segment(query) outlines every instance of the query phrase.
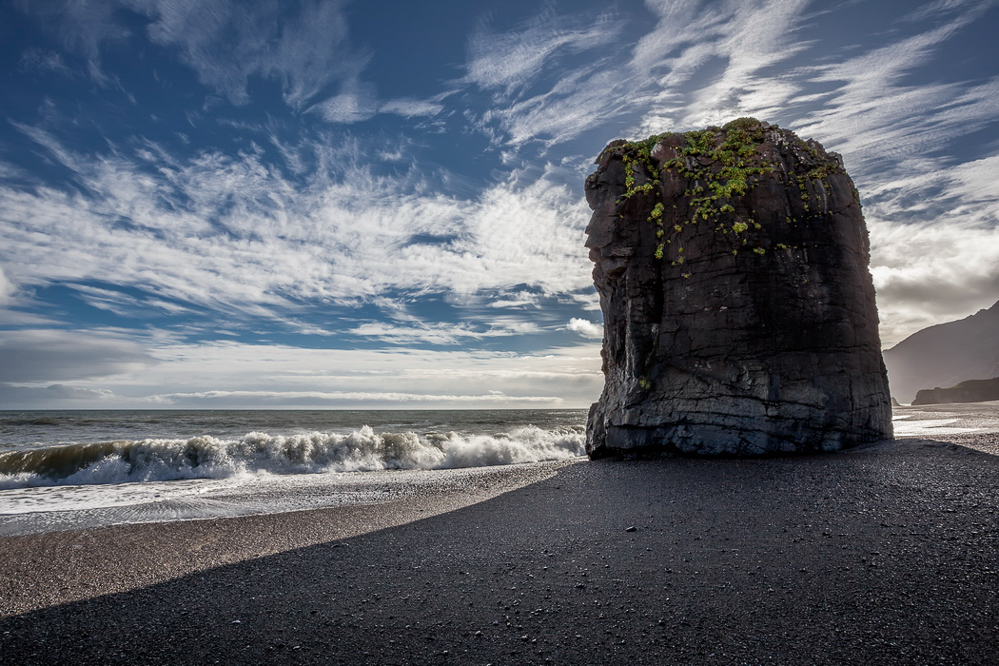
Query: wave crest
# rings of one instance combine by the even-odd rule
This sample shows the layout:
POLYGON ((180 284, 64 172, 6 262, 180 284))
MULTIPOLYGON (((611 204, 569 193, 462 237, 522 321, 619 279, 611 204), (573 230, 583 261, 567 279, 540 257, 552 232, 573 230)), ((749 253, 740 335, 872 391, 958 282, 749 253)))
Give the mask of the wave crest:
POLYGON ((348 433, 315 433, 273 436, 262 432, 251 432, 237 440, 223 440, 207 435, 186 439, 151 439, 82 444, 0 453, 0 490, 37 486, 106 484, 203 478, 224 478, 248 474, 297 474, 327 472, 352 472, 394 469, 439 469, 474 467, 568 459, 586 454, 582 427, 547 430, 528 425, 498 435, 463 435, 453 432, 418 435, 414 432, 376 433, 368 425, 348 433))

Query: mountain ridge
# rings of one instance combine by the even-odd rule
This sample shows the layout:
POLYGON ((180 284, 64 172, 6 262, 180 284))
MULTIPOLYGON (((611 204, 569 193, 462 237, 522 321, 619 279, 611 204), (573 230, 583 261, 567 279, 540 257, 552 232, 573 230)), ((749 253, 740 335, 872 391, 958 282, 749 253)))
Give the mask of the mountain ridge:
POLYGON ((940 387, 952 387, 964 381, 987 379, 999 376, 999 300, 994 305, 962 319, 928 327, 917 332, 883 353, 887 369, 892 396, 902 403, 911 403, 919 390, 940 387))

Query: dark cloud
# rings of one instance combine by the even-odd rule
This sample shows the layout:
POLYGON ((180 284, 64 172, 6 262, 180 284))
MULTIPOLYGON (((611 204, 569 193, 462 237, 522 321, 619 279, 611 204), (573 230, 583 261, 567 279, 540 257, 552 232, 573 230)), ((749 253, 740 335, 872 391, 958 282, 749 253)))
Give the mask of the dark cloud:
POLYGON ((0 332, 0 383, 22 383, 63 382, 107 376, 126 372, 157 361, 137 343, 115 337, 99 337, 93 334, 54 330, 23 330, 0 332))
POLYGON ((113 395, 110 391, 98 389, 86 389, 60 384, 53 384, 44 388, 36 387, 26 387, 0 383, 0 402, 6 406, 25 405, 34 408, 54 402, 75 401, 91 401, 103 399, 113 395))

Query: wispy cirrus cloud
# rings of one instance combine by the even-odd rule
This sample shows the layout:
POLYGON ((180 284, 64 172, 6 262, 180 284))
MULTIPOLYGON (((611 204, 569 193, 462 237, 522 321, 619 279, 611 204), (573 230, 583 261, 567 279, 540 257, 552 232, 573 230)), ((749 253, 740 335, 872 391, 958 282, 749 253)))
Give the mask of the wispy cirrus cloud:
POLYGON ((657 21, 634 43, 619 39, 628 22, 612 14, 603 15, 592 29, 565 32, 552 26, 585 22, 579 17, 561 16, 557 22, 546 14, 519 30, 498 34, 480 33, 471 39, 466 77, 461 83, 494 91, 495 106, 477 119, 477 126, 493 136, 496 143, 518 148, 537 140, 549 147, 574 139, 598 127, 637 117, 642 119, 635 133, 644 134, 700 126, 754 113, 767 118, 782 110, 800 90, 792 81, 770 75, 770 68, 790 60, 809 45, 796 34, 809 0, 704 3, 700 0, 645 3, 657 21), (559 53, 571 47, 581 50, 599 47, 599 57, 560 58, 559 53), (693 90, 690 85, 696 75, 698 86, 693 90))
MULTIPOLYGON (((856 8, 823 6, 809 0, 704 2, 700 0, 647 0, 646 7, 657 19, 626 55, 608 44, 603 59, 588 58, 563 69, 553 80, 541 77, 557 49, 535 48, 533 59, 522 59, 537 70, 527 80, 545 84, 519 88, 508 104, 485 113, 478 124, 498 146, 515 151, 536 140, 550 148, 602 126, 631 117, 640 119, 623 135, 633 137, 723 123, 733 118, 750 115, 776 121, 843 154, 865 202, 872 235, 872 266, 878 285, 885 342, 890 344, 919 327, 942 321, 970 308, 990 305, 996 299, 996 199, 987 180, 995 144, 979 160, 961 164, 947 148, 964 137, 996 127, 999 110, 999 77, 961 79, 960 70, 931 80, 915 75, 935 67, 944 51, 997 5, 993 0, 951 0, 927 3, 902 16, 864 8, 888 23, 852 24, 857 39, 846 43, 823 29, 856 8)), ((532 26, 494 41, 499 45, 515 45, 541 39, 542 32, 532 26)), ((471 51, 477 71, 491 71, 481 58, 493 58, 500 69, 503 49, 471 51)), ((492 80, 500 95, 511 94, 498 73, 492 80)))
POLYGON ((157 311, 173 314, 190 312, 190 309, 172 302, 155 298, 141 298, 123 292, 86 285, 77 284, 71 286, 84 301, 92 307, 105 310, 126 317, 133 317, 143 312, 155 315, 157 311))
POLYGON ((369 322, 348 330, 348 334, 360 337, 366 337, 393 344, 412 344, 417 342, 438 345, 452 345, 473 340, 481 340, 486 338, 505 337, 516 334, 539 332, 539 328, 531 322, 510 323, 506 325, 483 327, 477 327, 470 324, 464 324, 412 322, 408 324, 385 322, 369 322))
POLYGON ((538 138, 551 144, 566 141, 620 112, 623 105, 612 101, 618 85, 612 79, 606 62, 575 58, 585 52, 614 50, 624 23, 608 14, 597 17, 556 16, 550 11, 541 14, 518 29, 496 33, 483 26, 469 40, 466 74, 456 85, 476 87, 491 94, 492 107, 474 121, 483 132, 497 127, 502 133, 498 141, 516 147, 538 138))
POLYGON ((827 89, 814 95, 813 108, 804 112, 799 122, 802 132, 822 137, 849 158, 853 169, 878 171, 915 155, 923 155, 962 135, 972 133, 993 122, 999 105, 995 78, 985 83, 961 82, 945 83, 911 82, 908 77, 912 71, 931 60, 937 50, 971 24, 983 10, 979 6, 953 17, 947 22, 876 49, 849 57, 837 63, 803 71, 802 78, 827 89))
POLYGON ((420 174, 382 176, 351 160, 352 145, 337 149, 324 142, 312 144, 316 167, 304 182, 288 179, 257 150, 232 156, 206 151, 184 160, 149 141, 128 152, 89 157, 67 149, 48 131, 22 126, 23 132, 76 174, 73 188, 21 189, 0 185, 0 225, 7 243, 0 253, 11 281, 24 285, 66 284, 95 306, 116 311, 142 306, 178 310, 189 304, 250 316, 277 317, 300 310, 305 302, 369 303, 390 290, 413 295, 497 293, 528 282, 543 293, 563 293, 589 288, 587 268, 579 259, 587 213, 581 199, 547 173, 521 184, 516 174, 467 200, 426 191, 420 174), (141 289, 149 295, 141 301, 108 291, 112 285, 141 289))
POLYGON ((65 62, 62 56, 57 52, 50 49, 45 49, 33 47, 27 49, 22 53, 19 65, 22 70, 30 70, 42 72, 51 71, 67 76, 72 76, 72 72, 65 62))
MULTIPOLYGON (((22 11, 37 16, 57 35, 66 50, 85 58, 90 76, 103 85, 115 80, 103 71, 101 53, 106 44, 139 37, 129 29, 124 14, 131 11, 147 18, 146 36, 153 44, 176 50, 180 60, 196 73, 199 81, 236 106, 249 103, 248 85, 253 75, 280 82, 284 103, 298 110, 333 85, 356 86, 370 55, 351 46, 343 8, 346 3, 339 0, 306 0, 287 6, 263 0, 236 2, 229 0, 176 1, 172 0, 79 0, 72 2, 33 0, 18 3, 22 11)), ((33 51, 25 52, 24 61, 35 67, 62 68, 59 53, 33 51)))
POLYGON ((167 0, 125 0, 129 7, 154 19, 148 28, 148 36, 155 44, 178 49, 182 61, 195 71, 200 81, 236 105, 246 104, 250 99, 247 88, 250 77, 256 75, 281 81, 284 102, 294 109, 300 109, 334 82, 355 86, 369 56, 351 49, 342 2, 314 0, 298 3, 290 13, 278 3, 266 2, 238 3, 227 0, 206 0, 195 2, 175 2, 167 0))
MULTIPOLYGON (((105 87, 117 85, 116 79, 103 71, 101 63, 101 50, 104 45, 121 41, 129 37, 130 31, 115 18, 115 11, 120 8, 117 3, 94 0, 81 0, 74 2, 62 2, 47 0, 16 0, 15 5, 21 11, 38 17, 42 26, 57 37, 66 50, 82 58, 86 64, 87 73, 95 83, 105 87)), ((41 65, 56 70, 62 59, 56 53, 54 58, 50 52, 41 53, 30 49, 22 55, 22 64, 41 65)))
POLYGON ((497 92, 503 98, 508 98, 527 89, 563 54, 571 55, 602 47, 617 40, 620 26, 607 15, 591 20, 556 15, 549 10, 537 16, 520 29, 502 33, 492 33, 483 25, 469 40, 466 74, 462 82, 497 92))
POLYGON ((385 113, 399 115, 407 118, 425 116, 433 116, 442 112, 445 107, 439 101, 408 98, 400 98, 389 100, 381 104, 378 109, 380 113, 385 113))
POLYGON ((374 97, 363 92, 344 92, 327 99, 309 108, 310 112, 320 114, 327 122, 342 124, 350 124, 370 119, 378 112, 378 104, 374 97))

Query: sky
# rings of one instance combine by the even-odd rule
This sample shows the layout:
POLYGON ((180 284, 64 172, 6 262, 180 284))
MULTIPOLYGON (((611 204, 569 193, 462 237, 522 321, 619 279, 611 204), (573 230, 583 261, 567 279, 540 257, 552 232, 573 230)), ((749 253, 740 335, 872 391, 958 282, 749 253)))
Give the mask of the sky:
POLYGON ((967 316, 999 300, 999 58, 995 58, 998 0, 551 0, 302 0, 0 0, 0 408, 572 408, 588 406, 599 395, 601 316, 584 244, 588 218, 582 185, 601 149, 612 139, 697 129, 747 115, 778 124, 841 154, 860 192, 870 233, 883 345, 888 348, 923 327, 967 316))

